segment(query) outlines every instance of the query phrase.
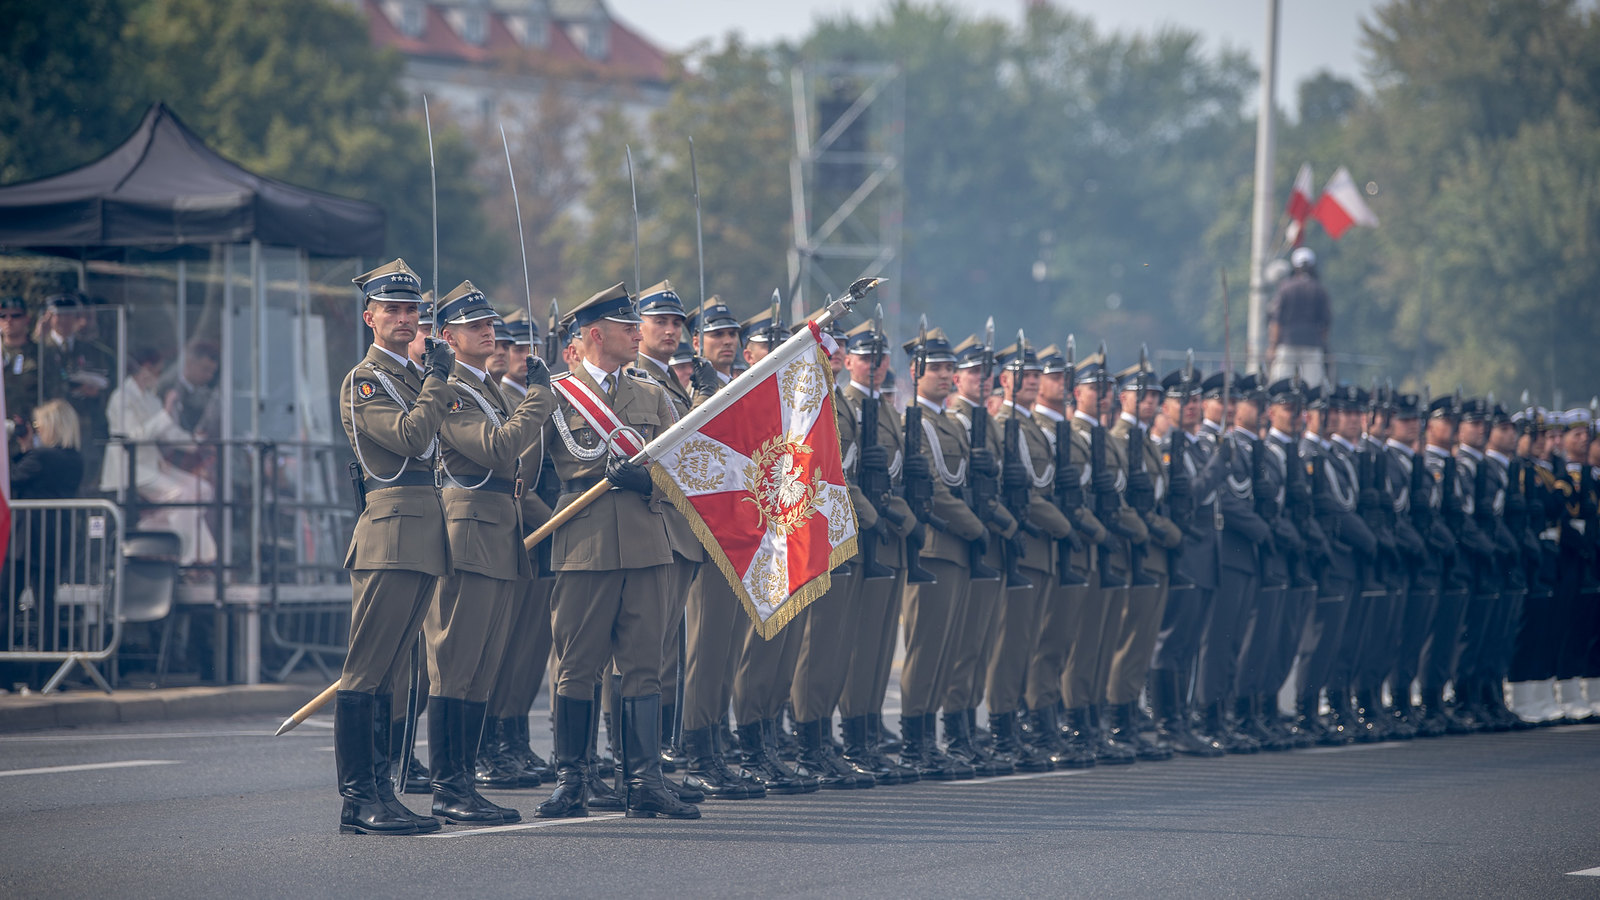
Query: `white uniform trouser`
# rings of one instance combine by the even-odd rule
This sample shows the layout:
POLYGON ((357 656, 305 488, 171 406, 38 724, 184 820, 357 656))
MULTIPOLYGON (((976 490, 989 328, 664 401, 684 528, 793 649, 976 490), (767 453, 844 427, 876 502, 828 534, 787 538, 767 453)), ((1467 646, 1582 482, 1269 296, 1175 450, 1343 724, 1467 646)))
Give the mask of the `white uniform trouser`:
POLYGON ((1318 387, 1326 382, 1326 361, 1323 349, 1319 347, 1279 345, 1270 372, 1270 378, 1273 382, 1295 376, 1298 367, 1299 376, 1308 387, 1318 387))

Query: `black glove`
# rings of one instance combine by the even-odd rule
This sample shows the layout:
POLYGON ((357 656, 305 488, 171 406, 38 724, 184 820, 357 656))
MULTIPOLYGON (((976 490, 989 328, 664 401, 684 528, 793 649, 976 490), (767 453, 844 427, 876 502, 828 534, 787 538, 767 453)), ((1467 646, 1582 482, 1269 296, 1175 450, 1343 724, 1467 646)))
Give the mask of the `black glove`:
POLYGON ((425 377, 436 377, 447 380, 453 370, 455 359, 454 353, 445 341, 429 338, 426 342, 426 347, 423 360, 423 368, 425 372, 425 377))
POLYGON ((1092 484, 1095 494, 1116 494, 1116 477, 1112 473, 1105 471, 1101 471, 1094 474, 1092 478, 1092 484))
POLYGON ((695 357, 691 374, 691 384, 695 393, 700 394, 709 394, 714 393, 721 387, 721 381, 710 361, 702 357, 695 357))
POLYGON ((551 383, 549 369, 543 360, 536 355, 530 354, 527 357, 525 380, 525 387, 539 386, 549 387, 551 383))
POLYGON ((1170 475, 1169 495, 1174 504, 1181 505, 1186 505, 1190 500, 1192 492, 1192 481, 1186 470, 1180 466, 1177 472, 1170 475))
POLYGON ((1062 494, 1081 490, 1082 472, 1080 467, 1076 465, 1057 466, 1054 483, 1054 489, 1057 494, 1062 494))
POLYGON ((906 456, 903 467, 903 478, 908 482, 930 482, 932 477, 932 469, 930 461, 927 457, 921 454, 913 453, 906 456))
POLYGON ((866 471, 887 472, 889 463, 889 454, 883 445, 861 446, 860 453, 861 468, 866 471))
POLYGON ((992 478, 999 474, 999 467, 994 455, 985 448, 975 448, 971 450, 969 466, 971 474, 992 478))
POLYGON ((1026 490, 1030 487, 1029 480, 1019 461, 1005 466, 1001 474, 1001 481, 1003 489, 1007 491, 1019 491, 1026 490))
POLYGON ((1130 471, 1127 481, 1127 493, 1129 505, 1141 512, 1147 512, 1153 509, 1155 505, 1155 484, 1146 470, 1130 471))
POLYGON ((606 479, 618 487, 638 493, 647 497, 651 494, 653 485, 647 465, 636 464, 622 457, 612 457, 607 460, 605 475, 606 479))

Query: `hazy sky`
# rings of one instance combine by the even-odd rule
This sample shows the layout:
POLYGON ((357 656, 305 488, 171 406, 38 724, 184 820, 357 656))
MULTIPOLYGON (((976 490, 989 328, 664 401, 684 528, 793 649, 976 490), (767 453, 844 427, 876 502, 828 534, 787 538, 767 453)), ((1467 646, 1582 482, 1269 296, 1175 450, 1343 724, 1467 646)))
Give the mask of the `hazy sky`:
MULTIPOLYGON (((858 16, 883 8, 883 0, 707 0, 607 0, 612 11, 667 49, 679 50, 702 38, 714 38, 735 29, 757 43, 805 35, 814 17, 854 10, 858 16)), ((1378 5, 1378 0, 1280 0, 1278 103, 1293 109, 1294 85, 1315 71, 1325 69, 1364 84, 1359 21, 1378 5)), ((1268 0, 1056 0, 1056 4, 1090 16, 1100 27, 1110 30, 1145 30, 1172 23, 1200 32, 1212 47, 1223 45, 1246 49, 1259 66, 1265 39, 1265 19, 1268 0)), ((953 6, 1018 22, 1027 0, 944 0, 953 6)))

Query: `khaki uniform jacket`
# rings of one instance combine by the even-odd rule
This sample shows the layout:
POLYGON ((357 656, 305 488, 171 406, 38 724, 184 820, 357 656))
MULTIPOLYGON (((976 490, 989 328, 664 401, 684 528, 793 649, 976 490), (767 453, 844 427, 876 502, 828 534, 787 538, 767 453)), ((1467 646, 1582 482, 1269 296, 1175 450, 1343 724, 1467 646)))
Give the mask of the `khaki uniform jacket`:
MULTIPOLYGON (((945 416, 953 421, 967 437, 970 447, 970 441, 973 418, 974 405, 959 394, 951 394, 946 403, 945 416)), ((996 507, 987 523, 987 527, 1002 538, 1010 538, 1018 528, 1016 521, 1004 505, 997 502, 996 507)), ((986 430, 986 447, 1003 470, 1001 433, 992 420, 986 430)), ((993 560, 986 556, 985 563, 994 566, 1003 565, 1003 556, 997 543, 989 550, 993 560)))
MULTIPOLYGON (((542 431, 536 436, 520 458, 520 476, 522 483, 522 493, 520 501, 520 512, 524 537, 534 531, 551 517, 553 511, 537 493, 545 454, 542 431)), ((510 403, 519 403, 528 390, 514 379, 503 378, 499 385, 502 396, 510 403)))
MULTIPOLYGON (((903 516, 903 524, 891 528, 881 537, 877 553, 877 562, 896 569, 905 565, 902 539, 916 527, 917 520, 904 500, 891 489, 886 506, 903 516)), ((878 427, 877 444, 888 452, 891 486, 898 483, 904 455, 903 438, 903 424, 899 412, 890 403, 880 402, 878 406, 878 427)), ((858 431, 862 420, 862 401, 866 399, 866 394, 852 384, 844 387, 842 391, 851 409, 858 431)), ((868 498, 869 502, 876 504, 879 498, 868 498)))
MULTIPOLYGON (((1080 574, 1098 570, 1098 558, 1093 548, 1107 540, 1108 533, 1104 525, 1094 516, 1090 464, 1090 447, 1088 431, 1077 428, 1075 422, 1069 419, 1070 461, 1080 470, 1080 485, 1084 492, 1084 504, 1076 509, 1063 511, 1072 523, 1080 539, 1074 543, 1070 558, 1072 567, 1080 574)), ((1056 423, 1051 419, 1035 411, 1039 426, 1051 445, 1052 454, 1056 454, 1056 423)))
POLYGON ((986 536, 987 530, 964 499, 968 473, 969 435, 956 421, 922 406, 923 450, 930 460, 933 471, 932 513, 945 527, 931 528, 921 555, 958 564, 964 567, 970 563, 970 542, 986 536))
POLYGON ((860 489, 857 478, 859 451, 859 423, 853 415, 853 409, 841 390, 835 385, 833 397, 843 470, 857 521, 858 532, 875 527, 878 520, 878 513, 860 489))
MULTIPOLYGON (((1116 439, 1108 428, 1105 441, 1105 462, 1108 470, 1115 479, 1117 487, 1115 522, 1117 527, 1134 536, 1135 541, 1142 543, 1148 539, 1148 530, 1136 512, 1126 505, 1123 494, 1126 488, 1127 462, 1125 442, 1116 439)), ((1072 428, 1075 446, 1081 435, 1083 454, 1081 463, 1089 479, 1085 501, 1092 506, 1096 502, 1092 487, 1092 443, 1090 423, 1074 415, 1072 428)), ((1126 540, 1117 536, 1109 536, 1115 548, 1125 546, 1126 540)), ((1127 556, 1124 552, 1112 556, 1113 560, 1120 561, 1125 567, 1127 556)), ((1111 523, 1102 522, 1109 528, 1111 523)))
MULTIPOLYGON (((1182 545, 1182 531, 1166 516, 1157 511, 1153 511, 1142 518, 1149 533, 1150 551, 1145 554, 1142 565, 1146 571, 1155 574, 1166 574, 1169 567, 1169 554, 1159 551, 1174 549, 1182 545)), ((1143 465, 1154 483, 1155 497, 1158 511, 1166 495, 1168 476, 1159 444, 1151 439, 1146 430, 1143 445, 1143 465)), ((1133 435, 1132 424, 1120 416, 1109 432, 1120 440, 1128 459, 1132 459, 1128 447, 1133 435)))
POLYGON ((506 486, 481 485, 488 478, 509 484, 519 477, 519 460, 540 438, 540 432, 555 403, 550 389, 536 386, 513 408, 495 384, 482 381, 459 361, 449 382, 456 395, 440 429, 441 450, 444 467, 443 500, 455 568, 506 581, 534 575, 520 541, 524 533, 518 501, 506 486), (491 419, 478 402, 481 397, 495 414, 491 419))
MULTIPOLYGON (((551 535, 552 570, 601 572, 672 564, 673 548, 667 529, 667 511, 672 507, 660 490, 647 497, 630 490, 611 489, 551 535)), ((579 411, 558 397, 555 413, 545 426, 544 441, 565 487, 557 505, 558 510, 577 498, 590 485, 604 478, 606 459, 604 439, 590 427, 579 411), (560 434, 560 422, 565 424, 567 435, 560 434)), ((620 421, 638 430, 647 444, 673 423, 672 405, 663 390, 644 374, 625 366, 609 398, 580 363, 568 377, 577 378, 607 400, 620 421)))
POLYGON ((1030 413, 1018 414, 1017 407, 1004 403, 994 417, 995 429, 1003 436, 1006 423, 1014 416, 1018 418, 1019 453, 1027 453, 1027 460, 1002 458, 1002 466, 1022 466, 1030 482, 1030 496, 1028 520, 1041 531, 1040 535, 1025 535, 1024 563, 1030 568, 1041 571, 1053 571, 1056 557, 1054 542, 1072 535, 1073 528, 1071 523, 1053 503, 1054 477, 1054 455, 1051 442, 1030 413))
MULTIPOLYGON (((685 416, 695 404, 695 398, 680 385, 676 377, 647 356, 640 354, 636 360, 636 367, 650 378, 665 394, 670 402, 674 416, 673 423, 685 416)), ((669 503, 664 513, 669 537, 673 550, 689 561, 698 563, 704 561, 704 551, 687 518, 669 503)))
POLYGON ((396 361, 374 344, 361 363, 347 373, 341 385, 339 407, 342 424, 359 460, 365 464, 365 477, 392 478, 399 473, 428 475, 428 484, 382 488, 368 491, 366 505, 358 517, 344 566, 356 570, 388 569, 414 571, 438 577, 450 575, 452 566, 439 492, 432 483, 433 458, 429 449, 456 394, 442 378, 423 379, 421 373, 396 361), (397 404, 384 387, 385 379, 403 402, 397 404))

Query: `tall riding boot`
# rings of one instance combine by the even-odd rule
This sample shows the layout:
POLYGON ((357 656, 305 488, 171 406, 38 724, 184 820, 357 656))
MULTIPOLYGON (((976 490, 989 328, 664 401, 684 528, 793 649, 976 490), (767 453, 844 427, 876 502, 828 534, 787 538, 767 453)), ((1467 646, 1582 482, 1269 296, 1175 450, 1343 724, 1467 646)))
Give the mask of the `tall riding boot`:
POLYGON ((554 779, 554 770, 548 763, 537 755, 531 748, 529 719, 527 715, 520 715, 506 720, 509 725, 509 750, 518 767, 519 776, 522 780, 525 787, 534 787, 554 779))
POLYGON ((687 760, 684 784, 701 792, 707 799, 720 800, 734 800, 751 799, 752 795, 741 782, 728 768, 716 751, 715 726, 684 731, 684 741, 687 760))
POLYGON ((486 717, 475 765, 475 783, 481 786, 499 789, 515 789, 523 786, 519 767, 509 754, 509 742, 506 732, 506 720, 499 717, 486 717))
POLYGON ((430 762, 435 762, 433 770, 433 814, 452 824, 496 825, 520 822, 520 813, 494 805, 480 796, 475 789, 472 767, 483 722, 483 704, 448 698, 430 697, 430 762), (434 710, 443 714, 434 721, 434 710))
POLYGON ((1017 772, 1047 772, 1052 770, 1053 764, 1047 755, 1041 753, 1021 739, 1017 715, 1013 712, 991 713, 989 717, 989 729, 992 735, 994 753, 1011 760, 1017 772))
POLYGON ((679 748, 674 747, 674 737, 673 730, 677 704, 663 700, 661 715, 662 719, 661 730, 660 752, 662 764, 662 772, 667 773, 673 773, 686 762, 679 748))
POLYGON ((1250 737, 1237 731, 1228 720, 1225 700, 1216 700, 1206 707, 1206 726, 1211 737, 1221 745, 1227 754, 1252 754, 1261 751, 1261 745, 1250 737))
MULTIPOLYGON (((587 797, 585 802, 588 809, 598 811, 624 811, 625 803, 621 789, 620 752, 616 739, 620 729, 620 702, 619 691, 614 691, 609 707, 601 713, 607 725, 607 738, 611 743, 609 760, 598 756, 598 719, 593 722, 586 760, 587 769, 586 780, 587 797)), ((603 695, 601 687, 597 684, 593 693, 595 709, 600 709, 603 695)))
MULTIPOLYGON (((412 794, 431 794, 431 781, 428 770, 417 760, 414 754, 408 756, 404 749, 404 719, 391 723, 388 733, 389 739, 387 758, 391 760, 391 766, 397 770, 404 769, 404 777, 400 789, 401 793, 412 794)), ((412 727, 417 727, 417 720, 413 720, 412 727)))
POLYGON ((416 814, 397 799, 393 787, 393 770, 389 754, 392 726, 392 695, 380 694, 373 696, 372 740, 372 767, 376 794, 380 802, 392 812, 416 823, 420 833, 430 833, 440 830, 442 824, 433 817, 416 814))
POLYGON ((336 694, 334 739, 335 759, 340 794, 343 799, 340 820, 340 833, 375 834, 415 834, 420 831, 417 822, 393 809, 380 798, 374 776, 373 730, 374 696, 364 692, 339 690, 336 694))
POLYGON ((697 819, 701 816, 698 808, 681 800, 667 789, 661 775, 659 751, 661 697, 659 693, 622 699, 621 745, 624 768, 627 774, 626 801, 626 816, 630 818, 654 818, 658 816, 677 819, 697 819))
POLYGON ((594 702, 585 700, 574 700, 558 693, 552 693, 555 743, 554 747, 556 787, 552 795, 536 809, 535 816, 541 818, 562 818, 585 817, 587 813, 585 802, 587 792, 588 758, 592 746, 591 739, 594 732, 594 702))
POLYGON ((738 730, 740 741, 740 765, 744 771, 762 785, 766 793, 780 795, 808 793, 806 786, 794 772, 778 759, 767 742, 769 720, 759 720, 751 723, 740 723, 738 730))
POLYGON ((1179 696, 1179 675, 1174 669, 1154 669, 1151 673, 1150 690, 1157 721, 1156 730, 1158 740, 1165 743, 1172 751, 1184 755, 1208 758, 1220 757, 1225 754, 1220 745, 1197 736, 1190 725, 1186 709, 1179 696))

